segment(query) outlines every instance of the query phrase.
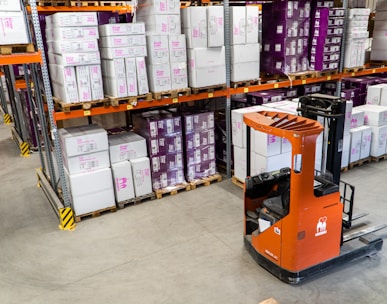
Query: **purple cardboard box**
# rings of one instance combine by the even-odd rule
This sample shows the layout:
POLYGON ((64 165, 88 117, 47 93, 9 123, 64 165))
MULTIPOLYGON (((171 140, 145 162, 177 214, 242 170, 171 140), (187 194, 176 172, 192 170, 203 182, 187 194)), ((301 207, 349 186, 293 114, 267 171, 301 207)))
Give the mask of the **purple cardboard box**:
POLYGON ((164 172, 154 173, 152 175, 152 182, 153 188, 154 190, 158 190, 163 188, 172 187, 177 185, 182 184, 185 182, 184 175, 184 170, 182 169, 172 169, 174 170, 169 170, 164 172))
POLYGON ((358 88, 354 88, 350 89, 345 89, 341 91, 341 98, 343 98, 347 100, 352 100, 354 97, 359 95, 360 93, 360 89, 358 88))
POLYGON ((329 27, 327 31, 327 35, 334 36, 342 36, 344 32, 344 28, 342 27, 329 27))
POLYGON ((169 153, 183 152, 182 151, 182 135, 174 135, 172 136, 155 138, 151 139, 148 139, 149 153, 150 156, 165 155, 169 153))
POLYGON ((213 130, 206 130, 208 131, 203 131, 192 133, 185 134, 186 151, 187 150, 191 150, 202 147, 203 146, 211 145, 215 143, 215 131, 213 130))
POLYGON ((214 129, 215 124, 214 123, 214 112, 203 112, 201 113, 184 114, 183 116, 183 120, 185 133, 199 132, 200 131, 214 129))
POLYGON ((188 165, 199 164, 202 162, 204 162, 217 159, 216 158, 215 153, 215 144, 204 146, 196 149, 191 149, 186 151, 186 164, 188 165))
POLYGON ((315 84, 309 84, 301 86, 298 87, 298 95, 301 96, 309 94, 318 93, 321 91, 321 84, 317 83, 315 84))
POLYGON ((359 88, 361 92, 359 93, 366 93, 368 86, 376 83, 376 80, 374 79, 360 78, 343 78, 342 81, 344 88, 359 88))
POLYGON ((184 168, 183 159, 183 155, 182 151, 177 153, 167 153, 166 155, 152 156, 150 158, 152 173, 165 172, 172 169, 182 169, 184 168))
POLYGON ((275 91, 266 91, 247 93, 247 98, 248 104, 253 105, 259 105, 271 102, 280 101, 284 99, 285 95, 283 91, 277 91, 279 90, 275 91))
POLYGON ((149 112, 144 113, 141 115, 133 115, 134 124, 137 128, 137 132, 143 136, 147 138, 156 138, 161 137, 172 136, 178 134, 182 134, 182 130, 181 117, 175 114, 165 111, 161 111, 157 113, 149 112))
POLYGON ((210 176, 216 174, 216 160, 211 160, 213 161, 203 162, 200 164, 193 165, 187 166, 187 168, 186 177, 188 181, 193 181, 201 178, 210 176))
POLYGON ((119 14, 114 12, 97 12, 98 23, 99 25, 110 24, 119 23, 120 21, 119 14))

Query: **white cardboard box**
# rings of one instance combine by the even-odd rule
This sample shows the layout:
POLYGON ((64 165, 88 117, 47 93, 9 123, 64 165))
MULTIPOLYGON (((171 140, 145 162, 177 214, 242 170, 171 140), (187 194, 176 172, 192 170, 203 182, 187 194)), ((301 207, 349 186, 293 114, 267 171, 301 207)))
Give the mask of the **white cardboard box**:
POLYGON ((148 75, 149 87, 151 92, 162 92, 166 91, 171 90, 171 65, 168 63, 164 63, 160 64, 149 64, 147 67, 148 71, 148 75))
POLYGON ((100 36, 113 36, 132 35, 145 34, 145 23, 141 22, 137 22, 135 23, 121 23, 109 24, 101 25, 98 27, 99 31, 100 36))
MULTIPOLYGON (((234 176, 240 180, 244 182, 246 177, 247 177, 247 161, 246 163, 247 155, 246 148, 242 148, 237 146, 233 146, 234 156, 234 176)), ((256 175, 258 173, 257 172, 255 168, 255 161, 256 161, 254 152, 250 151, 250 176, 256 175)))
POLYGON ((292 153, 288 153, 271 156, 266 157, 259 154, 255 153, 255 160, 256 158, 255 164, 257 173, 269 172, 272 171, 279 170, 286 167, 291 167, 292 163, 292 153))
POLYGON ((79 100, 81 102, 91 101, 92 99, 92 92, 91 88, 90 75, 89 66, 78 66, 75 68, 76 70, 77 83, 79 100))
POLYGON ((242 148, 246 147, 246 125, 245 125, 243 120, 244 116, 244 114, 249 113, 259 112, 260 111, 265 110, 265 108, 261 106, 251 106, 253 107, 239 108, 241 109, 232 110, 231 115, 232 137, 232 145, 237 146, 242 148))
POLYGON ((108 95, 112 97, 127 97, 128 95, 127 86, 127 82, 126 78, 122 78, 104 77, 103 75, 104 91, 105 92, 107 96, 108 95))
POLYGON ((138 96, 137 81, 136 62, 136 58, 125 58, 125 64, 126 76, 127 84, 128 96, 138 96))
POLYGON ((188 77, 187 66, 186 62, 174 62, 170 64, 171 68, 171 86, 172 90, 179 89, 187 88, 188 86, 188 77))
POLYGON ((74 67, 64 67, 60 65, 49 64, 49 69, 52 82, 53 86, 54 96, 60 98, 64 102, 72 103, 78 101, 78 92, 76 75, 74 67))
POLYGON ((176 62, 187 62, 186 40, 186 38, 184 34, 178 34, 174 35, 168 35, 169 43, 169 58, 171 63, 176 62))
POLYGON ((387 87, 387 84, 379 84, 375 85, 372 85, 367 88, 366 104, 380 105, 381 97, 382 89, 385 87, 387 87))
POLYGON ((352 163, 357 161, 360 160, 360 154, 362 135, 362 130, 358 128, 354 128, 350 130, 351 138, 350 150, 349 157, 349 163, 352 163))
POLYGON ((360 153, 360 159, 362 159, 366 158, 370 156, 371 141, 372 135, 372 131, 371 127, 367 126, 361 126, 363 127, 358 127, 361 129, 362 135, 360 153))
POLYGON ((144 34, 139 34, 141 35, 132 35, 110 36, 104 36, 100 37, 99 41, 101 47, 119 47, 140 46, 145 46, 146 44, 146 39, 144 34))
POLYGON ((351 100, 347 100, 346 103, 345 119, 344 124, 344 135, 350 134, 349 133, 349 131, 351 127, 352 111, 353 107, 353 103, 351 100))
POLYGON ((138 94, 141 95, 149 93, 149 89, 147 71, 146 65, 144 57, 137 57, 136 60, 137 83, 138 89, 138 94))
POLYGON ((74 53, 58 54, 48 53, 48 55, 49 63, 54 64, 56 64, 64 66, 70 66, 89 65, 100 64, 100 53, 98 52, 86 52, 81 53, 74 53))
POLYGON ((147 50, 146 46, 132 46, 130 47, 124 47, 108 48, 102 47, 100 48, 101 58, 104 59, 127 58, 125 57, 143 57, 147 56, 147 50))
POLYGON ((150 162, 148 157, 141 157, 143 158, 139 158, 131 160, 133 179, 135 190, 136 197, 144 195, 146 195, 152 192, 152 184, 151 177, 150 162))
POLYGON ((125 68, 125 60, 122 58, 118 58, 114 59, 103 59, 101 60, 101 64, 103 75, 104 77, 121 78, 125 78, 126 73, 125 68))
POLYGON ((108 150, 108 139, 106 130, 101 128, 96 125, 86 125, 86 126, 66 128, 67 129, 59 129, 58 132, 63 153, 69 157, 108 150))
POLYGON ((365 125, 378 126, 387 125, 387 107, 385 106, 371 105, 365 105, 357 107, 357 109, 364 111, 364 123, 365 125))
POLYGON ((253 80, 259 79, 260 75, 260 59, 259 61, 260 53, 260 49, 259 44, 248 44, 246 45, 235 45, 231 47, 231 61, 232 59, 231 68, 231 81, 238 82, 238 81, 253 80))
MULTIPOLYGON (((207 22, 208 26, 207 27, 208 39, 207 43, 208 47, 219 47, 224 46, 224 11, 223 6, 207 6, 207 22)), ((258 31, 257 33, 257 39, 258 37, 258 31)))
POLYGON ((109 153, 106 149, 106 151, 93 152, 91 153, 80 155, 69 157, 66 156, 66 154, 63 154, 63 162, 65 167, 70 174, 75 174, 88 172, 110 167, 109 153))
POLYGON ((72 27, 97 26, 98 22, 97 13, 95 12, 59 12, 48 16, 45 18, 46 22, 46 28, 65 27, 72 27))
POLYGON ((169 44, 168 35, 158 35, 154 34, 156 35, 148 35, 146 36, 147 44, 147 54, 148 52, 147 62, 151 64, 154 64, 169 63, 169 44))
POLYGON ((21 10, 20 1, 10 0, 0 0, 0 11, 16 11, 20 12, 21 10))
POLYGON ((230 7, 230 11, 231 33, 231 45, 242 44, 246 44, 246 8, 242 6, 236 6, 234 7, 230 7))
POLYGON ((107 95, 115 97, 124 97, 128 96, 128 91, 124 58, 111 59, 113 60, 102 59, 101 62, 103 77, 104 90, 107 95))
POLYGON ((195 88, 223 84, 226 82, 225 59, 225 47, 219 48, 201 48, 189 49, 187 50, 188 60, 189 82, 189 86, 195 88))
POLYGON ((198 6, 199 7, 190 7, 183 9, 181 13, 182 23, 182 28, 186 36, 187 42, 187 48, 206 48, 207 46, 207 11, 206 7, 202 7, 198 6))
POLYGON ((89 40, 72 41, 60 40, 56 40, 47 42, 48 47, 48 51, 54 53, 59 54, 63 53, 84 52, 95 52, 99 50, 98 41, 95 39, 87 39, 89 40))
POLYGON ((90 82, 92 93, 92 100, 99 100, 104 98, 103 82, 102 78, 102 74, 101 65, 90 65, 89 68, 90 78, 90 82))
POLYGON ((387 126, 375 127, 371 126, 372 131, 370 155, 373 157, 378 157, 383 155, 386 153, 387 133, 387 126))
MULTIPOLYGON (((15 44, 25 44, 29 43, 29 39, 27 33, 27 27, 25 21, 23 12, 6 12, 0 11, 0 25, 1 23, 0 32, 0 45, 15 44)), ((18 2, 18 1, 12 0, 18 2)))
POLYGON ((126 133, 110 135, 108 136, 110 157, 111 164, 113 164, 124 161, 147 156, 147 147, 145 138, 133 132, 128 132, 126 133))
POLYGON ((114 192, 113 187, 112 176, 110 167, 92 172, 77 174, 73 174, 69 175, 65 170, 66 177, 70 190, 72 202, 72 206, 74 210, 75 215, 80 215, 99 210, 115 206, 114 192))
POLYGON ((365 125, 364 124, 364 118, 365 114, 363 109, 362 111, 359 107, 356 107, 352 109, 351 118, 351 123, 350 127, 353 128, 354 128, 365 125))
POLYGON ((258 6, 246 6, 246 43, 248 44, 252 43, 253 44, 257 44, 258 42, 259 30, 259 10, 258 6))
POLYGON ((380 101, 380 105, 383 106, 387 106, 387 84, 386 86, 382 88, 381 96, 380 101))
POLYGON ((341 164, 341 168, 345 168, 348 167, 349 163, 350 146, 351 142, 351 135, 349 134, 344 134, 343 139, 343 146, 341 164))
POLYGON ((75 42, 80 43, 81 39, 89 40, 90 39, 98 39, 99 37, 98 27, 60 27, 62 28, 46 29, 46 37, 47 41, 55 41, 53 40, 62 41, 68 41, 72 43, 75 42))
POLYGON ((281 154, 281 145, 282 139, 279 137, 269 134, 254 130, 252 133, 252 139, 254 143, 254 152, 263 156, 267 157, 275 155, 281 154))
POLYGON ((134 198, 135 196, 133 180, 132 171, 131 165, 129 161, 124 161, 119 163, 113 164, 111 168, 112 170, 114 189, 115 194, 116 202, 122 202, 134 198))
POLYGON ((136 14, 141 15, 146 15, 167 14, 179 14, 180 12, 180 1, 178 0, 141 0, 137 9, 136 14))
POLYGON ((156 15, 138 16, 137 19, 142 22, 146 23, 147 29, 147 33, 152 34, 150 33, 161 34, 180 34, 181 32, 180 18, 180 14, 169 14, 167 15, 156 15))

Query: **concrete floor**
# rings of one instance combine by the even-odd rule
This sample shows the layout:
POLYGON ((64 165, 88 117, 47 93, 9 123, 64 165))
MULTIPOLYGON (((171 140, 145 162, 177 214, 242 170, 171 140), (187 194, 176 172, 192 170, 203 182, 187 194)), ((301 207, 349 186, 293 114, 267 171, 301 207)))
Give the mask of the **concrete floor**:
MULTIPOLYGON (((376 257, 367 258, 298 286, 291 286, 283 283, 257 265, 244 248, 242 237, 242 191, 228 180, 209 186, 129 207, 97 218, 85 220, 78 224, 75 231, 62 231, 58 229, 58 221, 43 193, 37 186, 35 168, 39 167, 39 158, 36 153, 27 158, 20 157, 18 148, 12 140, 9 127, 0 123, 0 304, 82 303, 147 303, 205 303, 256 304, 273 296, 280 304, 297 303, 387 303, 387 244, 376 257)), ((387 223, 385 176, 387 160, 353 169, 343 175, 343 179, 356 185, 356 210, 370 212, 369 219, 376 223, 387 223)), ((379 233, 386 237, 387 230, 379 233)))

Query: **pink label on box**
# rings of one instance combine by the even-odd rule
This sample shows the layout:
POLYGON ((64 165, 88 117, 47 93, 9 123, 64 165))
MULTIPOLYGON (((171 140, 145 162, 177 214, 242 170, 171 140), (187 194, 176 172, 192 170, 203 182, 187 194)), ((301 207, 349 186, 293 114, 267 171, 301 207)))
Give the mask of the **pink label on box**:
MULTIPOLYGON (((369 118, 368 120, 368 115, 365 115, 364 118, 364 123, 367 124, 368 124, 369 118)), ((357 123, 357 120, 356 121, 357 123)))
POLYGON ((175 48, 179 47, 180 45, 179 41, 172 41, 172 47, 175 48))
POLYGON ((200 37, 200 33, 199 29, 195 28, 193 28, 192 31, 192 36, 193 38, 197 38, 200 37))
POLYGON ((165 12, 166 10, 166 6, 164 2, 160 2, 159 9, 160 12, 165 12))
POLYGON ((3 24, 5 28, 12 29, 13 29, 13 22, 12 18, 3 18, 2 21, 3 19, 3 24))
POLYGON ((116 178, 116 187, 117 191, 119 191, 128 187, 127 186, 128 179, 124 177, 122 178, 116 178))
POLYGON ((166 33, 168 32, 168 28, 167 24, 163 23, 162 22, 161 28, 161 32, 166 33))
POLYGON ((164 71, 162 70, 158 70, 157 72, 156 70, 156 75, 157 77, 161 77, 164 76, 164 71))

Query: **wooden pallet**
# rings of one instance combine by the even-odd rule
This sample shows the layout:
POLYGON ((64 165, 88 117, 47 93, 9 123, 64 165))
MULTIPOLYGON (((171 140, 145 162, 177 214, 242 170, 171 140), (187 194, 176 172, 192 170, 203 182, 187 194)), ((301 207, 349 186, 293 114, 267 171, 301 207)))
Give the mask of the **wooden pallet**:
POLYGON ((188 183, 184 183, 182 184, 165 188, 161 189, 159 189, 155 191, 157 199, 161 199, 164 195, 176 195, 178 192, 183 191, 190 191, 191 189, 191 185, 188 183))
POLYGON ((39 0, 41 1, 36 1, 37 5, 40 6, 70 6, 70 1, 68 0, 39 0))
POLYGON ((353 169, 354 167, 361 166, 367 163, 370 163, 371 161, 371 157, 367 157, 367 158, 362 159, 355 162, 349 164, 349 169, 353 169))
POLYGON ((306 71, 304 72, 290 73, 288 74, 288 78, 292 80, 299 80, 297 79, 303 80, 311 78, 315 78, 319 77, 319 72, 317 71, 306 71))
POLYGON ((99 1, 99 6, 126 6, 127 4, 127 2, 125 1, 99 1))
POLYGON ((81 0, 70 0, 70 6, 86 7, 89 6, 100 6, 99 1, 95 1, 81 0))
POLYGON ((361 67, 345 68, 344 67, 343 72, 346 73, 358 72, 363 70, 366 68, 363 66, 359 66, 361 67))
POLYGON ((109 207, 91 212, 84 214, 80 215, 76 215, 75 218, 75 222, 79 222, 83 219, 89 217, 93 218, 98 217, 102 214, 104 213, 111 212, 116 212, 117 209, 116 206, 111 206, 113 207, 109 207))
POLYGON ((349 170, 348 165, 347 167, 341 168, 341 172, 347 172, 349 170))
POLYGON ((260 79, 258 79, 256 80, 243 81, 237 82, 231 82, 231 87, 235 88, 235 89, 237 88, 250 86, 255 85, 259 85, 260 83, 260 79))
POLYGON ((122 104, 126 104, 134 106, 136 106, 138 102, 143 101, 151 101, 152 99, 152 95, 151 93, 147 93, 147 94, 137 96, 119 97, 106 96, 106 97, 109 101, 111 106, 112 105, 114 107, 118 106, 122 104))
POLYGON ((326 70, 328 71, 323 71, 319 72, 320 76, 330 76, 339 74, 339 70, 326 70))
POLYGON ((17 53, 31 53, 35 52, 35 48, 33 44, 15 44, 13 45, 0 45, 0 55, 9 55, 17 53))
POLYGON ((238 178, 234 176, 232 178, 232 183, 241 188, 244 189, 244 181, 243 181, 238 178))
POLYGON ((177 98, 180 96, 190 96, 191 94, 191 89, 189 88, 182 88, 184 89, 168 90, 168 91, 152 93, 153 99, 158 100, 159 100, 163 98, 177 98))
POLYGON ((373 157, 372 155, 371 160, 374 162, 378 162, 384 160, 386 160, 387 158, 387 154, 382 155, 377 157, 373 157))
POLYGON ((127 200, 120 202, 117 203, 118 207, 122 210, 125 206, 126 205, 130 204, 133 205, 149 200, 153 200, 157 197, 156 196, 154 192, 149 193, 151 194, 144 195, 127 200))
POLYGON ((214 174, 216 175, 213 175, 196 180, 190 182, 191 188, 192 190, 197 188, 197 186, 204 185, 204 186, 208 186, 213 182, 221 182, 222 180, 222 176, 218 174, 214 174))
POLYGON ((376 61, 372 60, 374 61, 370 61, 370 66, 382 67, 387 66, 387 61, 376 61))
POLYGON ((227 85, 225 84, 222 84, 218 85, 204 87, 196 88, 191 88, 191 90, 193 94, 206 93, 212 93, 216 91, 219 91, 227 89, 227 85))
POLYGON ((53 97, 53 102, 54 100, 56 110, 58 110, 64 112, 70 112, 73 110, 77 110, 81 109, 85 110, 89 110, 94 107, 105 106, 109 106, 110 104, 109 100, 106 98, 104 99, 87 102, 69 103, 64 102, 60 99, 55 97, 53 97))

